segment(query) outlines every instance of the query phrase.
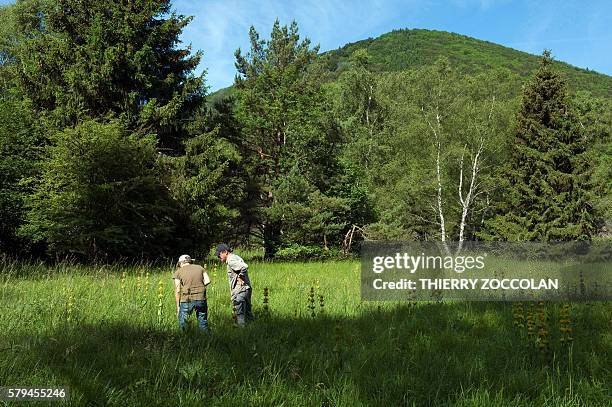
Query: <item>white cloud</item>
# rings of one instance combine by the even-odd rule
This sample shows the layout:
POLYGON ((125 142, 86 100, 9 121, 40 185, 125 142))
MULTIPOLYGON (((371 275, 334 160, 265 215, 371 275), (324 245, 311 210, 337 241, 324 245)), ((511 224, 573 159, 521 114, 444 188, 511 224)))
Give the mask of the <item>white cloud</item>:
POLYGON ((512 0, 451 0, 451 3, 459 7, 464 8, 472 8, 476 7, 482 10, 486 10, 497 6, 505 4, 510 2, 512 0))
POLYGON ((415 10, 427 4, 427 2, 413 0, 409 1, 345 1, 331 0, 287 1, 273 0, 262 2, 231 0, 212 0, 200 1, 176 0, 173 8, 182 14, 196 16, 194 20, 185 30, 182 39, 187 43, 192 42, 194 50, 202 49, 204 53, 201 68, 208 68, 207 81, 213 90, 231 85, 235 76, 234 53, 237 48, 248 49, 248 30, 252 24, 263 38, 268 38, 274 19, 279 18, 281 24, 289 24, 293 19, 298 22, 301 36, 310 38, 314 44, 320 43, 322 50, 330 49, 371 36, 373 32, 377 35, 386 31, 380 28, 386 20, 394 16, 399 8, 404 8, 412 3, 415 10))
MULTIPOLYGON (((604 40, 595 40, 598 32, 601 37, 602 27, 602 9, 598 6, 587 7, 578 2, 522 1, 515 4, 507 0, 306 0, 277 0, 257 1, 235 0, 174 0, 174 8, 183 14, 196 15, 195 19, 185 30, 183 39, 204 52, 201 68, 208 68, 207 81, 213 90, 232 85, 235 73, 234 52, 239 47, 246 51, 249 47, 248 34, 249 27, 253 24, 263 39, 268 38, 274 19, 279 18, 281 24, 289 24, 293 19, 298 22, 301 36, 310 38, 314 44, 320 43, 322 51, 336 48, 347 43, 377 36, 397 28, 436 28, 470 35, 471 23, 477 23, 475 33, 486 33, 485 40, 493 40, 538 55, 544 47, 551 48, 556 55, 563 47, 580 48, 577 44, 586 36, 592 37, 591 42, 604 40), (589 27, 582 27, 578 21, 586 23, 575 10, 581 10, 587 13, 589 8, 598 12, 589 27), (505 19, 503 27, 496 31, 495 23, 500 19, 505 19), (500 32, 499 37, 489 35, 500 32)), ((598 58, 609 61, 608 55, 598 58)))

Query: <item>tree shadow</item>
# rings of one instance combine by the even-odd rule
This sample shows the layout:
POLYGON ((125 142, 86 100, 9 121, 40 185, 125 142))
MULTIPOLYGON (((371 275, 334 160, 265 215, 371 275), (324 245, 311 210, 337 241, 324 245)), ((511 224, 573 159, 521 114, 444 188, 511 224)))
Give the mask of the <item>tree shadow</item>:
MULTIPOLYGON (((509 304, 439 304, 405 305, 386 310, 366 309, 353 318, 336 318, 322 315, 312 318, 261 317, 247 328, 238 328, 226 323, 215 326, 212 337, 194 330, 183 332, 161 328, 113 323, 65 327, 43 337, 11 338, 12 345, 28 342, 27 362, 38 367, 39 371, 53 376, 55 381, 69 385, 75 397, 71 404, 80 405, 146 404, 155 405, 200 405, 204 403, 235 405, 238 399, 248 405, 293 404, 337 405, 349 400, 367 405, 444 404, 457 397, 461 389, 504 390, 512 400, 515 396, 536 398, 548 377, 536 347, 514 327, 509 304)), ((606 347, 599 334, 594 336, 583 352, 598 352, 606 347)), ((574 373, 580 372, 581 366, 573 366, 574 373)))

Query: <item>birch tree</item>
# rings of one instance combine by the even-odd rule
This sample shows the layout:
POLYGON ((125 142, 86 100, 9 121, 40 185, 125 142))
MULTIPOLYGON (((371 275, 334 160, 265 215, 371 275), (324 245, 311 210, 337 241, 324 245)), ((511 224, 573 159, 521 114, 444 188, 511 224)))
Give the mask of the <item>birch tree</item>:
POLYGON ((460 242, 457 248, 461 250, 463 241, 471 239, 481 220, 474 216, 486 209, 487 196, 495 169, 494 163, 503 155, 498 150, 503 149, 509 113, 508 91, 494 84, 500 80, 495 75, 507 75, 506 72, 476 76, 462 76, 451 69, 448 61, 440 60, 435 65, 412 72, 407 72, 388 78, 385 91, 389 96, 392 114, 386 130, 389 149, 395 157, 396 165, 403 165, 403 171, 398 170, 397 176, 411 180, 404 198, 410 201, 404 206, 410 214, 407 221, 428 225, 429 234, 424 239, 441 240, 446 251, 450 252, 448 242, 453 241, 460 242))

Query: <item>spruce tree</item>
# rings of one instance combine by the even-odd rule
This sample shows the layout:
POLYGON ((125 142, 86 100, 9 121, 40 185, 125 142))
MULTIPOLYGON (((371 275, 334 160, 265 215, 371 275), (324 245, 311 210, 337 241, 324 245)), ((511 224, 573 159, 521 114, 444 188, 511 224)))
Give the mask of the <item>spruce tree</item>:
POLYGON ((194 136, 189 124, 202 105, 205 88, 202 77, 193 76, 193 71, 200 59, 199 53, 191 54, 189 48, 180 46, 180 33, 191 19, 171 12, 171 2, 167 0, 100 1, 88 0, 20 0, 8 9, 7 17, 13 26, 8 39, 2 41, 5 65, 2 71, 9 80, 13 91, 32 115, 32 122, 41 128, 41 160, 35 167, 39 171, 23 179, 19 184, 29 192, 24 200, 29 212, 19 230, 21 236, 48 246, 56 254, 72 253, 88 256, 118 257, 135 253, 148 256, 163 256, 185 243, 185 228, 176 228, 184 223, 170 193, 172 181, 168 175, 173 173, 160 165, 167 163, 166 156, 181 156, 185 150, 185 141, 194 136))
POLYGON ((589 239, 595 230, 593 209, 590 202, 589 181, 589 165, 585 157, 586 141, 570 109, 565 80, 552 68, 552 59, 549 51, 544 51, 539 68, 529 83, 524 87, 521 106, 517 118, 511 155, 501 189, 503 197, 497 208, 497 215, 488 222, 488 236, 500 240, 536 241, 565 241, 589 239))
POLYGON ((31 192, 21 181, 36 174, 36 164, 41 153, 39 146, 42 137, 30 115, 26 105, 8 92, 0 91, 0 252, 15 254, 23 254, 32 249, 26 240, 17 236, 17 230, 24 220, 25 212, 25 202, 31 192))
POLYGON ((8 51, 15 61, 15 76, 19 90, 49 127, 57 131, 92 118, 116 118, 121 120, 127 129, 155 133, 163 152, 176 155, 183 150, 182 142, 186 137, 184 124, 199 107, 203 97, 203 77, 193 77, 192 72, 199 62, 200 53, 191 54, 189 48, 180 47, 179 35, 192 18, 171 13, 171 2, 167 0, 100 1, 91 0, 20 0, 11 10, 15 22, 15 34, 8 51))
POLYGON ((25 201, 32 191, 23 184, 22 180, 35 174, 41 151, 40 146, 44 137, 38 124, 34 119, 29 104, 15 88, 14 83, 14 66, 15 60, 9 51, 12 45, 15 34, 15 21, 13 17, 14 5, 0 6, 0 253, 7 253, 13 255, 23 255, 29 251, 34 252, 38 248, 30 246, 27 239, 20 238, 17 234, 17 230, 24 221, 26 211, 25 206, 25 201))

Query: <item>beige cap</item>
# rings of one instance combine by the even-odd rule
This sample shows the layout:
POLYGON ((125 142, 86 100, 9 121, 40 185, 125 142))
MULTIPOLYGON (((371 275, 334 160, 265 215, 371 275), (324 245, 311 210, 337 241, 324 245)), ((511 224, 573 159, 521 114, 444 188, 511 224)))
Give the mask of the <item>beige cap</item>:
POLYGON ((183 255, 181 255, 179 259, 179 263, 183 263, 185 262, 190 263, 195 259, 192 259, 189 255, 185 254, 183 255))

